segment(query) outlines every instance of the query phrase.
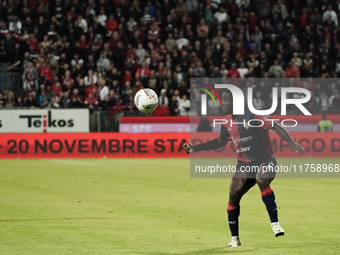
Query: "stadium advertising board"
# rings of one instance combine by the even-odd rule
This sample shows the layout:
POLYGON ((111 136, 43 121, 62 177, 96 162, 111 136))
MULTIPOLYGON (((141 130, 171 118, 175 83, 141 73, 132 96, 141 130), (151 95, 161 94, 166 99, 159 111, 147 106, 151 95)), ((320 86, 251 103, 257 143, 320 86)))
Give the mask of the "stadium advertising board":
MULTIPOLYGON (((201 120, 201 116, 191 117, 168 117, 120 117, 120 130, 125 133, 156 133, 160 132, 164 133, 171 132, 195 132, 197 129, 201 120)), ((312 116, 298 115, 288 115, 284 116, 278 115, 271 115, 272 119, 277 119, 286 126, 285 128, 290 132, 315 132, 318 128, 318 122, 323 119, 321 114, 313 114, 312 116), (292 119, 299 123, 295 126, 293 122, 289 123, 286 119, 292 119)), ((333 124, 333 132, 340 132, 340 115, 333 114, 326 115, 327 119, 331 120, 333 124)), ((221 127, 218 123, 222 116, 208 116, 207 118, 209 121, 212 128, 212 132, 220 132, 221 127)))
MULTIPOLYGON (((164 133, 142 134, 116 133, 66 133, 61 136, 57 134, 41 134, 38 136, 34 134, 15 134, 0 134, 1 141, 0 146, 0 158, 97 158, 103 157, 112 158, 130 158, 137 157, 141 158, 190 157, 183 152, 182 146, 185 142, 190 140, 194 144, 198 144, 214 138, 219 134, 213 133, 200 133, 200 136, 194 136, 189 133, 164 133), (202 140, 203 137, 208 140, 202 140)), ((340 138, 334 133, 324 133, 322 138, 318 132, 303 133, 301 132, 290 133, 294 139, 303 145, 306 150, 300 157, 337 157, 340 152, 340 138)), ((277 157, 298 157, 299 155, 291 151, 287 143, 278 137, 274 132, 270 132, 274 150, 277 157)), ((206 151, 191 155, 199 158, 212 157, 236 157, 236 151, 230 142, 227 146, 214 151, 206 151)))
POLYGON ((89 132, 89 113, 87 109, 52 109, 50 110, 45 109, 41 110, 0 110, 0 133, 46 133, 85 132, 89 132))

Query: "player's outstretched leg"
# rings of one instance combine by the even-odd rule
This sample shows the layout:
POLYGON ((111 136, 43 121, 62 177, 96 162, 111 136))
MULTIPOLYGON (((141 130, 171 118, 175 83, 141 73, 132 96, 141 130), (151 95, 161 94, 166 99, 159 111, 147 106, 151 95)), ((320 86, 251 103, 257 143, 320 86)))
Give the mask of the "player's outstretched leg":
POLYGON ((270 184, 275 177, 275 172, 273 171, 267 171, 272 167, 277 164, 272 162, 270 160, 269 162, 263 163, 256 177, 256 182, 260 188, 261 192, 262 199, 265 205, 268 212, 269 218, 270 216, 272 230, 274 234, 275 237, 282 236, 286 233, 285 232, 281 227, 278 220, 278 215, 276 202, 275 195, 273 190, 270 186, 270 184))
POLYGON ((231 181, 230 185, 229 200, 227 209, 229 226, 231 233, 232 237, 231 241, 228 245, 228 247, 236 247, 241 245, 239 237, 239 224, 240 206, 239 204, 242 197, 251 187, 255 185, 255 179, 247 179, 245 174, 240 172, 236 171, 231 181))

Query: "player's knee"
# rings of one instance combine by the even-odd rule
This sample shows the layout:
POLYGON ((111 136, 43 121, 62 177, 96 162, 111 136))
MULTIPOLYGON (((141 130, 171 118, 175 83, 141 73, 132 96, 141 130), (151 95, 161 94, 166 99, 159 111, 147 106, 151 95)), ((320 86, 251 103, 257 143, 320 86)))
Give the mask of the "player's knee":
POLYGON ((229 193, 229 197, 232 202, 232 200, 236 201, 240 199, 242 195, 242 188, 240 187, 232 187, 231 185, 229 193))
POLYGON ((265 189, 270 185, 271 179, 265 178, 258 178, 257 180, 256 178, 256 183, 257 183, 260 189, 260 190, 264 190, 265 189))

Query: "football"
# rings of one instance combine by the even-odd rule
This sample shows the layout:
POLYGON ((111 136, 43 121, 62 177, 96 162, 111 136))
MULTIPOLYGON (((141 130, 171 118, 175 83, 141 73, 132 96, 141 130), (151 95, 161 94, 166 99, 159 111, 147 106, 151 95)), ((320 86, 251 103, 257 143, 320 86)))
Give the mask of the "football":
POLYGON ((134 99, 135 106, 136 106, 138 110, 144 113, 150 113, 154 111, 157 108, 158 104, 158 97, 155 91, 151 90, 153 89, 145 88, 147 89, 142 89, 137 92, 134 99))

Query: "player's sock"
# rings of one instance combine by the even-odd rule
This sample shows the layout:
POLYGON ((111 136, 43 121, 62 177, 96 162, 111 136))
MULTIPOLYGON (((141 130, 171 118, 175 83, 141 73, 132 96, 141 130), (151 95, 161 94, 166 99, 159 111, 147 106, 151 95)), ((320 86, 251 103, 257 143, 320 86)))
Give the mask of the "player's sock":
POLYGON ((265 205, 269 215, 270 219, 272 223, 278 223, 278 218, 277 207, 274 193, 271 187, 269 185, 269 187, 261 191, 262 199, 265 205))
POLYGON ((238 237, 239 235, 239 223, 238 219, 240 214, 240 205, 232 205, 228 203, 228 207, 227 208, 229 225, 232 237, 238 237))

